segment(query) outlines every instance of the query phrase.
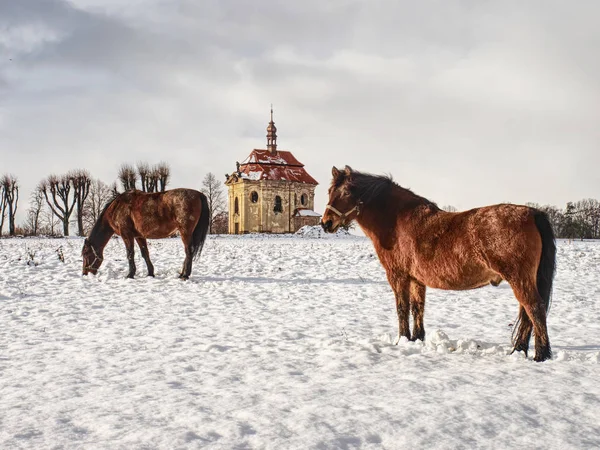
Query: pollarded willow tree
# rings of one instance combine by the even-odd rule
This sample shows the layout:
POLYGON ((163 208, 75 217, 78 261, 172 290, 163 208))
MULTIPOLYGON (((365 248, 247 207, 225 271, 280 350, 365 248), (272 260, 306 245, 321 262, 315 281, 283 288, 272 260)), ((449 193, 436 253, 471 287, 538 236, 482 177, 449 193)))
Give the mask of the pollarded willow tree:
POLYGON ((85 204, 89 194, 92 181, 89 171, 80 169, 70 172, 68 175, 73 186, 74 192, 75 202, 77 210, 78 236, 85 236, 84 225, 84 214, 85 204))
POLYGON ((9 231, 9 235, 14 236, 15 234, 15 216, 18 208, 19 192, 19 186, 17 178, 12 175, 3 175, 0 181, 0 205, 1 209, 0 214, 1 215, 0 222, 0 236, 2 232, 5 219, 6 217, 8 219, 9 231))
POLYGON ((128 164, 123 164, 120 168, 118 174, 118 179, 122 187, 125 191, 129 190, 136 189, 137 175, 136 171, 134 167, 128 164))
POLYGON ((40 189, 49 207, 54 215, 59 218, 63 225, 63 232, 65 236, 69 236, 69 221, 77 200, 74 191, 71 178, 67 174, 61 176, 51 175, 40 183, 40 189))

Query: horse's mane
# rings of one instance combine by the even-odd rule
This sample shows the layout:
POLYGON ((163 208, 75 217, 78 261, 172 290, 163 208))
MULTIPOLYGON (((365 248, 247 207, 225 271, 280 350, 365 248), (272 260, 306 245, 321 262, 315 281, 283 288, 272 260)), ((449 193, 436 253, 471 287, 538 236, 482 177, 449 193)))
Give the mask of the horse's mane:
POLYGON ((402 187, 394 181, 391 175, 375 175, 352 170, 349 175, 347 182, 348 189, 353 198, 360 201, 374 205, 384 205, 394 192, 401 192, 407 203, 414 205, 419 204, 424 204, 439 209, 435 203, 412 192, 410 189, 402 187))
POLYGON ((123 194, 115 191, 114 191, 109 199, 105 204, 100 214, 89 235, 90 237, 94 236, 99 233, 102 226, 104 217, 108 208, 112 205, 114 201, 123 194))

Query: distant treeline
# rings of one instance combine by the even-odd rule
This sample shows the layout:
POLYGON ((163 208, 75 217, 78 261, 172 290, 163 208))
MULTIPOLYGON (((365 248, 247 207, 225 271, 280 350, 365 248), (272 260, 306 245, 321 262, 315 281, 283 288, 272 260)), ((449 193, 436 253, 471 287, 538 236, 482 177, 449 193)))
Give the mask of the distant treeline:
MULTIPOLYGON (((526 203, 526 205, 543 211, 547 214, 552 224, 556 238, 579 239, 600 239, 600 202, 595 199, 585 199, 577 202, 568 202, 564 210, 552 205, 540 205, 536 203, 526 203)), ((442 209, 451 212, 457 212, 456 208, 452 206, 443 206, 442 209)))
POLYGON ((564 210, 555 206, 547 205, 541 206, 534 203, 527 203, 527 206, 531 206, 546 212, 553 226, 556 238, 583 239, 596 239, 600 238, 600 202, 595 199, 586 199, 576 202, 568 202, 564 210))

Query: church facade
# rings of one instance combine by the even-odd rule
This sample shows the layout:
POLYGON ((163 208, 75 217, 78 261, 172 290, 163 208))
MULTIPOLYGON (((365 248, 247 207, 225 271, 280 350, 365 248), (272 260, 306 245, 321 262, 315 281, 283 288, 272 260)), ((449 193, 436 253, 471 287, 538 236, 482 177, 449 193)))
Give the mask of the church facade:
POLYGON ((229 218, 229 234, 258 233, 292 233, 305 225, 317 225, 320 221, 320 214, 314 213, 314 192, 318 182, 310 176, 304 167, 291 152, 277 149, 277 130, 273 121, 273 112, 271 108, 271 119, 267 128, 267 149, 254 149, 242 163, 237 163, 236 171, 227 175, 226 184, 228 188, 229 218))

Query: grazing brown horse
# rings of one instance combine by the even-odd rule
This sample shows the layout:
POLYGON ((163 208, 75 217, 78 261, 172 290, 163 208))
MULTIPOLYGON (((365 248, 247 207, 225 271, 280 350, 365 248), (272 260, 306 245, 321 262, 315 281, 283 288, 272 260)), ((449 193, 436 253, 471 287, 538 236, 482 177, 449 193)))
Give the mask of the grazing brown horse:
POLYGON ((547 333, 546 316, 549 308, 555 267, 556 246, 552 227, 545 213, 530 207, 506 204, 483 207, 457 213, 444 212, 434 203, 394 183, 391 178, 360 173, 347 166, 343 171, 333 168, 329 199, 322 221, 325 231, 334 232, 341 226, 355 220, 373 243, 395 295, 400 335, 413 340, 425 338, 423 322, 426 286, 439 289, 462 290, 477 288, 489 284, 496 286, 504 279, 508 282, 520 304, 519 317, 513 333, 514 350, 528 352, 532 329, 535 336, 535 362, 551 358, 551 349, 547 333), (409 310, 413 317, 413 333, 409 329, 409 310))
POLYGON ((179 278, 188 279, 191 273, 193 259, 200 256, 205 241, 209 225, 209 208, 206 196, 199 191, 188 189, 175 189, 157 193, 147 193, 135 190, 128 191, 117 195, 107 203, 84 244, 82 252, 83 260, 83 275, 96 274, 103 260, 103 250, 113 233, 121 236, 126 247, 129 266, 128 278, 133 278, 136 271, 134 259, 134 240, 138 243, 143 257, 147 265, 149 276, 154 276, 154 268, 150 260, 146 239, 164 238, 179 232, 185 248, 186 257, 179 278))

